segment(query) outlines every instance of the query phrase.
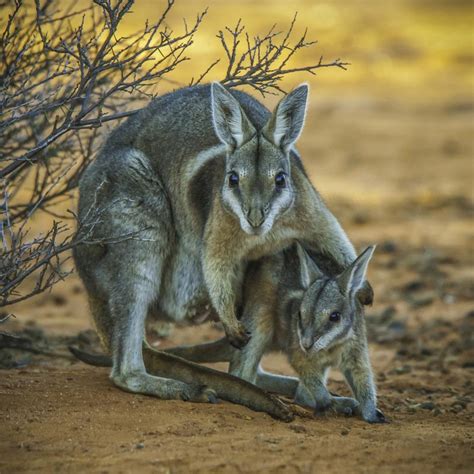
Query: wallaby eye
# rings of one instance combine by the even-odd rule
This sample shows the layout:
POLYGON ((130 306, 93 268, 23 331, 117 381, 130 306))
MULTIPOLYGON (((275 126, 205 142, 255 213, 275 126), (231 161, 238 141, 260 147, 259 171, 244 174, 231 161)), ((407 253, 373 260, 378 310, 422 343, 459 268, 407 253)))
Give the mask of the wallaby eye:
POLYGON ((233 188, 237 187, 239 184, 239 176, 236 172, 232 171, 229 175, 228 178, 228 182, 230 187, 233 188))
POLYGON ((341 314, 338 312, 334 312, 330 314, 329 319, 330 322, 339 322, 341 317, 341 314))
POLYGON ((286 187, 286 178, 284 173, 282 172, 280 172, 276 174, 275 179, 275 183, 276 187, 280 189, 286 187))

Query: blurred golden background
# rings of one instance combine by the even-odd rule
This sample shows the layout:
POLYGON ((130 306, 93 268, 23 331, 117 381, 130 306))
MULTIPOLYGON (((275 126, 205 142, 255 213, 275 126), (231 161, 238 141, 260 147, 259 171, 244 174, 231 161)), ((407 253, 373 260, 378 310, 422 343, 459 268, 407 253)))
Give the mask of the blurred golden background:
MULTIPOLYGON (((288 81, 288 87, 304 80, 315 86, 314 98, 341 93, 347 95, 357 93, 388 98, 392 95, 401 95, 415 102, 451 97, 468 100, 473 84, 472 68, 473 52, 473 9, 471 1, 415 0, 396 0, 388 2, 378 2, 374 0, 292 1, 271 0, 251 1, 194 0, 190 1, 176 1, 168 21, 169 25, 178 30, 183 17, 192 22, 195 14, 208 8, 208 13, 196 37, 195 45, 190 49, 192 61, 182 66, 176 75, 184 83, 223 53, 215 33, 226 26, 234 26, 240 17, 251 34, 263 34, 275 23, 281 31, 287 28, 295 12, 299 12, 294 37, 308 27, 309 38, 318 40, 319 44, 303 53, 298 62, 310 63, 323 54, 327 60, 339 57, 352 63, 347 73, 331 69, 322 72, 316 77, 294 77, 288 81)), ((138 0, 131 14, 124 19, 124 30, 131 33, 142 26, 146 19, 152 20, 161 12, 164 2, 138 0)), ((215 69, 213 78, 221 78, 223 70, 215 69)))

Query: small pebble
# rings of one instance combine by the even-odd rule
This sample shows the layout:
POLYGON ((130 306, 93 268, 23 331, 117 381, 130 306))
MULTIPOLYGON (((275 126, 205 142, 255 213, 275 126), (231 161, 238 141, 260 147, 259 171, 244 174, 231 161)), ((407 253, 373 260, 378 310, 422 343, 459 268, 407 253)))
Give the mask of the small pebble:
POLYGON ((306 433, 307 431, 306 427, 302 426, 304 425, 299 425, 295 424, 294 425, 290 425, 289 428, 296 433, 306 433))
POLYGON ((427 410, 433 410, 437 407, 436 406, 433 402, 423 402, 419 404, 419 408, 427 410))
POLYGON ((137 443, 135 447, 137 449, 143 449, 145 446, 143 442, 139 442, 141 443, 137 443))

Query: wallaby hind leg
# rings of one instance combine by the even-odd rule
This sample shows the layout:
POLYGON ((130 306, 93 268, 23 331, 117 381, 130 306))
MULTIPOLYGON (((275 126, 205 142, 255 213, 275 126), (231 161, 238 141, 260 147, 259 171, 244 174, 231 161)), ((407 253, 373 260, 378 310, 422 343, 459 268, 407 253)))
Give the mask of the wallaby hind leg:
POLYGON ((133 293, 122 292, 110 301, 110 307, 114 322, 112 338, 112 367, 111 378, 116 385, 125 390, 132 392, 155 396, 161 399, 178 399, 203 402, 216 400, 214 392, 196 384, 188 384, 176 380, 154 376, 147 373, 143 359, 142 344, 144 333, 144 324, 149 305, 152 300, 152 293, 145 282, 145 285, 136 284, 131 286, 133 293))

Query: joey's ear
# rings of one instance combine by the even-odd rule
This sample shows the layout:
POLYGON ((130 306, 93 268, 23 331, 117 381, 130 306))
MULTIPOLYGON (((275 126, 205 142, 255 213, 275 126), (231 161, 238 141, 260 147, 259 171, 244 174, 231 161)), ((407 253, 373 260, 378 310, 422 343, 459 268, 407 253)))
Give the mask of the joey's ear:
POLYGON ((240 106, 239 102, 218 82, 211 83, 211 96, 212 118, 215 131, 220 141, 232 150, 239 147, 255 133, 255 129, 240 106))
POLYGON ((322 277, 323 275, 313 260, 300 243, 297 242, 296 245, 299 263, 300 269, 300 282, 304 289, 306 289, 317 279, 322 277))
POLYGON ((302 84, 287 95, 281 100, 263 130, 265 137, 276 145, 286 151, 297 141, 302 131, 304 124, 308 99, 309 88, 307 84, 302 84))
POLYGON ((376 246, 374 245, 365 249, 357 258, 342 274, 337 277, 337 281, 340 288, 343 293, 348 296, 353 295, 362 287, 366 278, 366 274, 369 262, 371 259, 376 246))

